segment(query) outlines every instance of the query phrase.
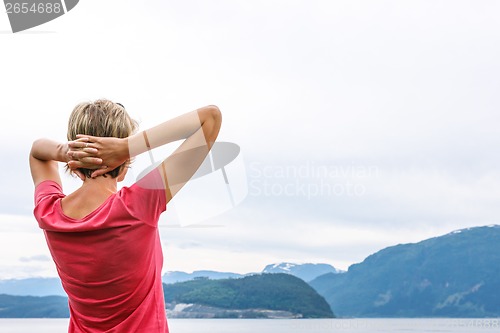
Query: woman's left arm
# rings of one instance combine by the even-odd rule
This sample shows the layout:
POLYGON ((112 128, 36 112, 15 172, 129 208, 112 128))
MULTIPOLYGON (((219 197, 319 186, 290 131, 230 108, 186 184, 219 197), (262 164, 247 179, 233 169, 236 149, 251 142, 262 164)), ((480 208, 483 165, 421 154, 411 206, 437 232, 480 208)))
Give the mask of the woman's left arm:
POLYGON ((67 143, 60 143, 47 139, 39 139, 34 141, 31 149, 29 163, 30 161, 30 166, 32 177, 35 187, 44 180, 52 180, 61 185, 61 181, 58 168, 58 162, 68 162, 69 158, 67 154, 68 148, 67 143))

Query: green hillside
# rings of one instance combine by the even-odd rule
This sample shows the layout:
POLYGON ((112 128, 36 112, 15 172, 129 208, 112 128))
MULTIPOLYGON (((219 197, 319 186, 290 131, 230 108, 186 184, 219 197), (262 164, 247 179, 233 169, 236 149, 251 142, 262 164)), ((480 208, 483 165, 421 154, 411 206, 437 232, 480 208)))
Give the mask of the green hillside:
POLYGON ((330 318, 334 316, 327 302, 317 292, 301 279, 287 274, 264 274, 248 276, 238 279, 230 279, 216 280, 200 279, 172 284, 164 285, 165 302, 186 303, 193 303, 227 309, 263 309, 288 311, 295 314, 300 314, 305 318, 330 318))
POLYGON ((500 316, 500 226, 490 226, 462 230, 414 244, 403 244, 384 249, 368 257, 361 263, 352 265, 345 274, 327 274, 319 277, 310 283, 328 302, 335 313, 340 316, 371 317, 487 317, 500 316))

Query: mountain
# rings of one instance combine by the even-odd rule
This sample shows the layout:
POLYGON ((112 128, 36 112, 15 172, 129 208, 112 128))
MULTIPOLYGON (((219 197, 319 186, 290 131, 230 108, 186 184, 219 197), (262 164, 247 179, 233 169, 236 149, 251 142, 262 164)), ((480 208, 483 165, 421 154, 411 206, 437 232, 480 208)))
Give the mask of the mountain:
MULTIPOLYGON (((310 281, 319 276, 328 273, 340 273, 344 271, 339 270, 328 264, 316 264, 308 263, 304 264, 286 263, 269 264, 260 272, 261 274, 272 273, 283 273, 293 275, 302 279, 307 282, 310 281)), ((208 270, 199 270, 192 273, 187 273, 179 271, 170 271, 164 274, 162 278, 163 282, 167 284, 192 280, 197 278, 204 277, 215 280, 217 279, 240 278, 250 275, 259 274, 255 273, 242 274, 227 272, 220 272, 208 270)))
POLYGON ((162 278, 163 283, 169 284, 178 282, 182 282, 190 280, 197 278, 205 277, 211 279, 221 279, 236 278, 240 278, 245 275, 235 273, 225 272, 220 272, 208 270, 199 270, 192 273, 187 273, 179 271, 170 271, 164 274, 162 278))
POLYGON ((68 318, 69 314, 68 301, 66 297, 56 296, 35 297, 31 296, 15 296, 0 294, 0 318, 68 318))
POLYGON ((220 309, 251 310, 266 310, 262 314, 269 310, 289 312, 297 317, 310 318, 330 318, 334 316, 327 302, 312 288, 306 282, 292 275, 279 273, 281 274, 271 274, 253 275, 237 279, 231 279, 211 280, 203 278, 174 284, 164 285, 165 302, 172 304, 203 305, 220 309))
POLYGON ((308 282, 324 274, 331 273, 338 274, 336 273, 341 273, 344 271, 339 270, 332 266, 327 264, 316 264, 308 263, 304 264, 284 263, 275 264, 267 265, 261 273, 281 273, 290 274, 302 279, 307 282, 308 282))
POLYGON ((340 316, 374 317, 500 317, 500 225, 458 230, 440 237, 433 238, 412 244, 402 244, 386 248, 368 257, 362 263, 351 265, 345 274, 327 274, 319 277, 309 283, 328 301, 334 313, 340 316))
POLYGON ((48 295, 67 296, 62 286, 59 278, 28 278, 26 279, 16 279, 0 280, 0 294, 5 294, 23 296, 50 296, 48 295))

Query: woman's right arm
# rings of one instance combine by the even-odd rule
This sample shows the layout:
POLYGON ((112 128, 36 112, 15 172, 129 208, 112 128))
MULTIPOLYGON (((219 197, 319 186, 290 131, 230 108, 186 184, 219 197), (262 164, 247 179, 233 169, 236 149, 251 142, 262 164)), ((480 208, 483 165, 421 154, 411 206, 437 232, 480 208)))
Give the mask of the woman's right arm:
POLYGON ((206 157, 217 137, 220 129, 222 118, 220 110, 216 106, 210 105, 182 115, 124 139, 95 137, 89 136, 79 136, 80 140, 70 143, 70 154, 74 160, 69 162, 70 168, 87 167, 91 166, 95 168, 95 164, 85 164, 86 159, 97 157, 101 159, 104 166, 93 172, 92 177, 99 176, 115 168, 130 159, 151 149, 176 141, 186 139, 179 147, 158 166, 163 179, 168 202, 193 175, 206 157), (97 153, 94 154, 77 150, 85 148, 97 148, 97 153))

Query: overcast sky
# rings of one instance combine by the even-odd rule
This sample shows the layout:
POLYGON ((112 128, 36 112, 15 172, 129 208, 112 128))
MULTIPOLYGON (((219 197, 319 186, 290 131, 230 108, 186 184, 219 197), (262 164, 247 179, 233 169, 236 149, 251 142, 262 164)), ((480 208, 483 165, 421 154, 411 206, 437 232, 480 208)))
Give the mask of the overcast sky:
MULTIPOLYGON (((218 104, 224 116, 219 139, 239 144, 248 186, 247 198, 235 208, 186 228, 164 215, 160 223, 165 257, 164 269, 189 271, 207 269, 245 273, 261 270, 266 264, 284 261, 329 263, 342 270, 386 246, 423 240, 461 228, 498 223, 500 192, 499 122, 500 52, 499 1, 415 1, 251 0, 114 1, 82 0, 73 10, 58 19, 22 33, 11 34, 7 14, 0 14, 0 107, 2 126, 0 133, 1 166, 0 213, 0 278, 56 275, 42 232, 32 216, 33 190, 27 159, 32 141, 42 136, 64 141, 68 116, 76 103, 103 97, 123 103, 144 128, 207 104, 218 104)), ((64 175, 64 187, 68 193, 79 183, 64 175)), ((142 168, 138 164, 124 185, 130 184, 142 168)))

